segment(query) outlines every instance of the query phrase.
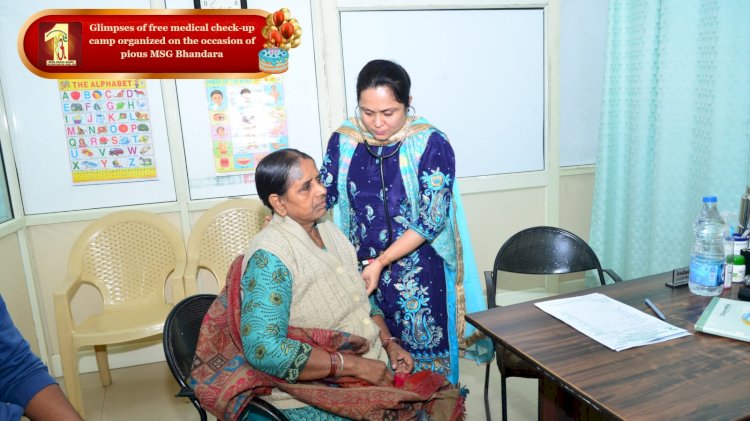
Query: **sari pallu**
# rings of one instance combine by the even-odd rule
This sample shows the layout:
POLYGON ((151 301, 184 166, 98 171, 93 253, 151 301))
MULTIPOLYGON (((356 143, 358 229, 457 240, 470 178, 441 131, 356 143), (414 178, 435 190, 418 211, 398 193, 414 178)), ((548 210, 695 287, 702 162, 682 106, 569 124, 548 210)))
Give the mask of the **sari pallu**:
MULTIPOLYGON (((441 375, 428 371, 407 375, 403 388, 374 386, 355 378, 344 377, 334 380, 288 383, 253 368, 245 359, 239 333, 240 313, 240 288, 242 256, 238 256, 230 267, 225 287, 209 309, 202 323, 189 382, 202 406, 220 420, 236 421, 252 397, 268 395, 275 386, 298 400, 318 408, 347 418, 366 420, 372 419, 407 420, 425 419, 438 420, 459 420, 464 418, 464 401, 467 390, 454 387, 441 375)), ((361 355, 370 348, 365 338, 343 332, 322 329, 297 328, 290 326, 286 336, 332 352, 338 351, 345 355, 361 355)))

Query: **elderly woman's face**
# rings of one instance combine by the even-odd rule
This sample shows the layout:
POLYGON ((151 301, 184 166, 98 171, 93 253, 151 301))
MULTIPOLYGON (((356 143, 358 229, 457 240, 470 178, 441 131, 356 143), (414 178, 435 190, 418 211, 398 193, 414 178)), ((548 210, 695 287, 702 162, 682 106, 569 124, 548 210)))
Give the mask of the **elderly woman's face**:
POLYGON ((397 101, 390 88, 383 86, 371 88, 363 90, 360 94, 359 105, 361 112, 361 119, 367 129, 373 136, 376 140, 383 141, 388 139, 402 128, 406 122, 407 114, 406 105, 397 101))
POLYGON ((283 208, 284 213, 302 225, 312 223, 323 217, 326 211, 326 189, 321 182, 318 170, 313 160, 307 159, 302 159, 299 163, 299 169, 295 172, 302 175, 294 180, 283 196, 280 196, 280 203, 283 208))

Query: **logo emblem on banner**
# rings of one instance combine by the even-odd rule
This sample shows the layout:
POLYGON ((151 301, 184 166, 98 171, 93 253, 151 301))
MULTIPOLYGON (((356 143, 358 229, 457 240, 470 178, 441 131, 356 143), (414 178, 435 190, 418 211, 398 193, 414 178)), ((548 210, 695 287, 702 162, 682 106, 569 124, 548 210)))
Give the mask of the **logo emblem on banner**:
POLYGON ((78 22, 70 22, 66 23, 41 23, 39 26, 39 64, 49 66, 77 66, 80 60, 81 44, 81 24, 78 22))

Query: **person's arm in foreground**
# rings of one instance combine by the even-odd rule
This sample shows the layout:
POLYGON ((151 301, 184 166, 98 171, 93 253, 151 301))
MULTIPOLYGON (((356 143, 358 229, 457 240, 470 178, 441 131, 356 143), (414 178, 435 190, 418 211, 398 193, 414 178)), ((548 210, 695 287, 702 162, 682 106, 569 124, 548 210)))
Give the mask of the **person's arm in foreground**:
POLYGON ((32 421, 82 421, 81 417, 69 402, 63 393, 61 388, 55 383, 44 388, 36 394, 34 396, 25 408, 25 416, 32 421))
MULTIPOLYGON (((241 323, 240 330, 244 352, 249 363, 257 369, 292 383, 299 381, 324 379, 330 376, 332 364, 331 354, 325 350, 287 338, 289 314, 292 297, 292 278, 286 267, 274 254, 261 250, 251 256, 242 281, 243 289, 241 323)), ((392 385, 394 375, 382 361, 345 354, 342 376, 356 377, 379 386, 392 385)))
POLYGON ((13 324, 4 302, 0 296, 0 419, 7 420, 19 419, 22 413, 33 421, 78 421, 82 419, 64 396, 61 390, 49 374, 46 367, 37 356, 32 353, 27 342, 13 324))

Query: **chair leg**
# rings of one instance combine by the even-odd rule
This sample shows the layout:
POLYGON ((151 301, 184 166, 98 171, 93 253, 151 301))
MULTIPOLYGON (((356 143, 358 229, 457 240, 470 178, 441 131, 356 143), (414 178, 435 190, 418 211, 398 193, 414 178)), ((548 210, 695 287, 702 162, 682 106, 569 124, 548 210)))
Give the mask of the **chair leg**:
POLYGON ((102 384, 105 387, 111 385, 111 375, 109 366, 108 362, 107 351, 107 345, 94 345, 96 359, 102 384))
POLYGON ((492 365, 490 362, 486 366, 486 370, 484 388, 484 400, 486 416, 486 421, 491 421, 491 416, 489 400, 488 394, 489 382, 489 378, 492 365))
POLYGON ((202 421, 207 421, 207 415, 206 411, 202 408, 199 402, 196 398, 191 398, 190 401, 199 413, 200 419, 202 421))
POLYGON ((59 349, 66 395, 71 404, 82 417, 85 417, 82 398, 79 375, 78 359, 77 352, 71 341, 60 339, 59 344, 59 349))
POLYGON ((506 378, 501 373, 501 389, 502 399, 501 397, 502 403, 502 419, 503 421, 507 421, 508 420, 507 413, 507 395, 506 378))

